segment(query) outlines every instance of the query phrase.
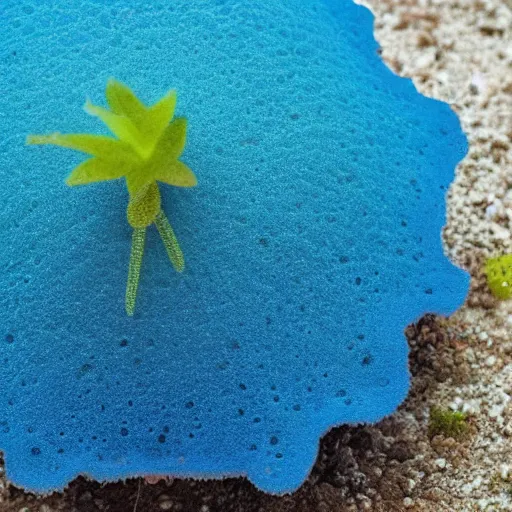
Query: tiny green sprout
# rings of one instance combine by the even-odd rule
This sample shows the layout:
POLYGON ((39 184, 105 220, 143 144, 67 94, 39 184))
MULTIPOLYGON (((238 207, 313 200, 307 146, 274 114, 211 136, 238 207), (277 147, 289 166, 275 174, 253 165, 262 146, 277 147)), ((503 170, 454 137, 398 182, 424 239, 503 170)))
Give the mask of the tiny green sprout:
POLYGON ((495 258, 491 258, 486 261, 485 270, 487 277, 488 286, 495 297, 502 300, 508 299, 512 297, 512 253, 495 258))
POLYGON ((468 415, 458 411, 453 411, 449 409, 442 409, 435 406, 431 408, 428 429, 429 436, 433 437, 437 435, 442 435, 446 437, 451 437, 457 439, 464 437, 469 431, 468 415))
POLYGON ((106 85, 106 97, 110 110, 92 104, 87 100, 84 108, 87 113, 100 119, 109 129, 116 138, 89 134, 69 134, 31 135, 27 137, 27 144, 50 144, 76 150, 92 156, 77 166, 67 178, 66 183, 71 186, 121 178, 125 177, 130 199, 127 208, 127 220, 133 228, 132 243, 125 300, 126 313, 131 316, 134 312, 145 241, 146 228, 154 223, 162 239, 173 267, 179 272, 184 271, 184 257, 172 228, 161 208, 161 199, 157 182, 182 187, 194 187, 197 183, 195 175, 184 163, 178 160, 185 146, 187 122, 185 118, 173 118, 176 102, 176 91, 171 91, 152 106, 145 106, 127 86, 111 78, 106 85))

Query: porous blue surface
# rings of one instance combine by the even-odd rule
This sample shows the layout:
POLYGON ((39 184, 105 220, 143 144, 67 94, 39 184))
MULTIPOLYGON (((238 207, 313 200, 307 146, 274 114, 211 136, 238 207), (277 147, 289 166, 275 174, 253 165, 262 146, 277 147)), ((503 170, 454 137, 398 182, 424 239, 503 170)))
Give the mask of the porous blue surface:
POLYGON ((7 475, 13 483, 41 493, 61 488, 80 472, 101 480, 156 473, 198 477, 245 475, 261 489, 278 493, 295 489, 305 479, 315 459, 320 436, 336 424, 375 421, 392 412, 406 395, 409 381, 404 327, 427 312, 451 314, 464 300, 469 279, 443 256, 440 233, 445 220, 445 192, 467 147, 457 119, 447 105, 421 96, 409 80, 397 78, 381 62, 373 36, 371 13, 347 0, 260 0, 256 2, 189 0, 161 2, 71 0, 66 3, 5 0, 0 4, 1 31, 0 160, 0 307, 0 447, 5 453, 7 475), (188 268, 182 276, 173 271, 156 230, 149 229, 136 315, 127 318, 123 305, 132 232, 124 216, 128 197, 123 180, 69 189, 63 181, 82 156, 60 148, 23 146, 27 133, 104 131, 80 109, 86 96, 99 103, 109 75, 127 82, 146 102, 154 101, 171 87, 179 90, 178 113, 189 118, 189 138, 183 160, 197 173, 199 186, 189 191, 162 186, 164 206, 184 250, 188 268))

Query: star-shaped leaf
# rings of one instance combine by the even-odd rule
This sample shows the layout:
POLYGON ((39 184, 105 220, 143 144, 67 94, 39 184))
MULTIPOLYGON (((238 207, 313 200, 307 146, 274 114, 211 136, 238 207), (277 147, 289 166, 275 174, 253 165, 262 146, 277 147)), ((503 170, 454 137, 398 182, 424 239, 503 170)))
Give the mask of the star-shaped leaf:
POLYGON ((176 93, 172 90, 149 108, 125 85, 111 78, 106 87, 106 97, 110 110, 93 104, 87 99, 84 109, 87 113, 100 119, 115 137, 87 134, 67 134, 29 135, 26 143, 42 145, 50 144, 79 151, 92 157, 76 166, 65 182, 72 186, 125 177, 130 199, 127 209, 127 220, 134 229, 132 240, 125 304, 127 315, 133 315, 144 249, 145 229, 154 222, 166 248, 170 260, 177 272, 182 272, 185 264, 183 255, 173 230, 161 208, 161 199, 157 181, 175 186, 190 187, 197 185, 196 177, 189 167, 178 159, 185 148, 187 123, 186 118, 178 118, 172 121, 176 104, 176 93))
POLYGON ((132 198, 152 182, 159 181, 173 186, 190 187, 197 185, 196 176, 186 165, 178 160, 185 148, 187 123, 186 118, 177 118, 171 122, 176 104, 176 92, 171 91, 149 108, 139 100, 130 88, 116 80, 110 79, 107 84, 106 95, 110 110, 93 104, 87 99, 85 110, 90 114, 98 118, 106 125, 116 138, 89 134, 68 134, 32 135, 27 138, 27 144, 51 144, 83 152, 96 157, 83 163, 76 167, 66 181, 70 185, 78 185, 126 177, 129 193, 132 198))

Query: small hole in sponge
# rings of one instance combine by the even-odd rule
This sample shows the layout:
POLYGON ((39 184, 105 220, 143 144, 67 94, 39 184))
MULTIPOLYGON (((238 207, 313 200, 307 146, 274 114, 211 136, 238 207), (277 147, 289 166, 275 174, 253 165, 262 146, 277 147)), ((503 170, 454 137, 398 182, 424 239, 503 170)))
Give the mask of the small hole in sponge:
POLYGON ((367 354, 362 360, 361 364, 364 366, 368 366, 373 361, 373 357, 371 354, 367 354))

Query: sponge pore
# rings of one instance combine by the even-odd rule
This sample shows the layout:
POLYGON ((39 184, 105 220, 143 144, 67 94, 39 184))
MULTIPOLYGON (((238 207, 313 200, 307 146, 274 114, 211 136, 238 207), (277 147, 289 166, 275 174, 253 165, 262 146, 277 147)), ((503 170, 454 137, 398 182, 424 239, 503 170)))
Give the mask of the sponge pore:
POLYGON ((1 232, 0 261, 0 447, 4 452, 8 479, 36 493, 61 489, 80 472, 102 481, 144 474, 169 474, 180 477, 223 477, 244 474, 260 488, 277 494, 295 489, 304 481, 314 461, 320 436, 337 424, 375 421, 392 412, 407 394, 409 379, 404 328, 427 312, 450 314, 464 301, 469 277, 444 257, 440 233, 445 221, 445 195, 456 165, 466 152, 466 140, 450 106, 419 95, 410 80, 398 78, 379 59, 369 11, 346 0, 260 0, 256 2, 187 0, 166 1, 143 10, 136 0, 124 0, 122 9, 105 0, 69 0, 65 11, 56 11, 49 2, 3 1, 2 43, 11 49, 0 62, 0 74, 8 85, 9 116, 0 117, 1 232), (132 318, 122 308, 132 232, 125 215, 127 192, 121 180, 69 190, 62 180, 81 157, 64 149, 23 147, 26 133, 94 132, 97 124, 75 108, 87 95, 100 100, 106 78, 113 75, 130 84, 147 103, 173 86, 181 92, 177 108, 188 117, 188 141, 183 158, 198 175, 198 187, 192 191, 161 185, 162 201, 188 262, 184 273, 170 272, 166 249, 156 229, 148 229, 138 305, 132 318))

